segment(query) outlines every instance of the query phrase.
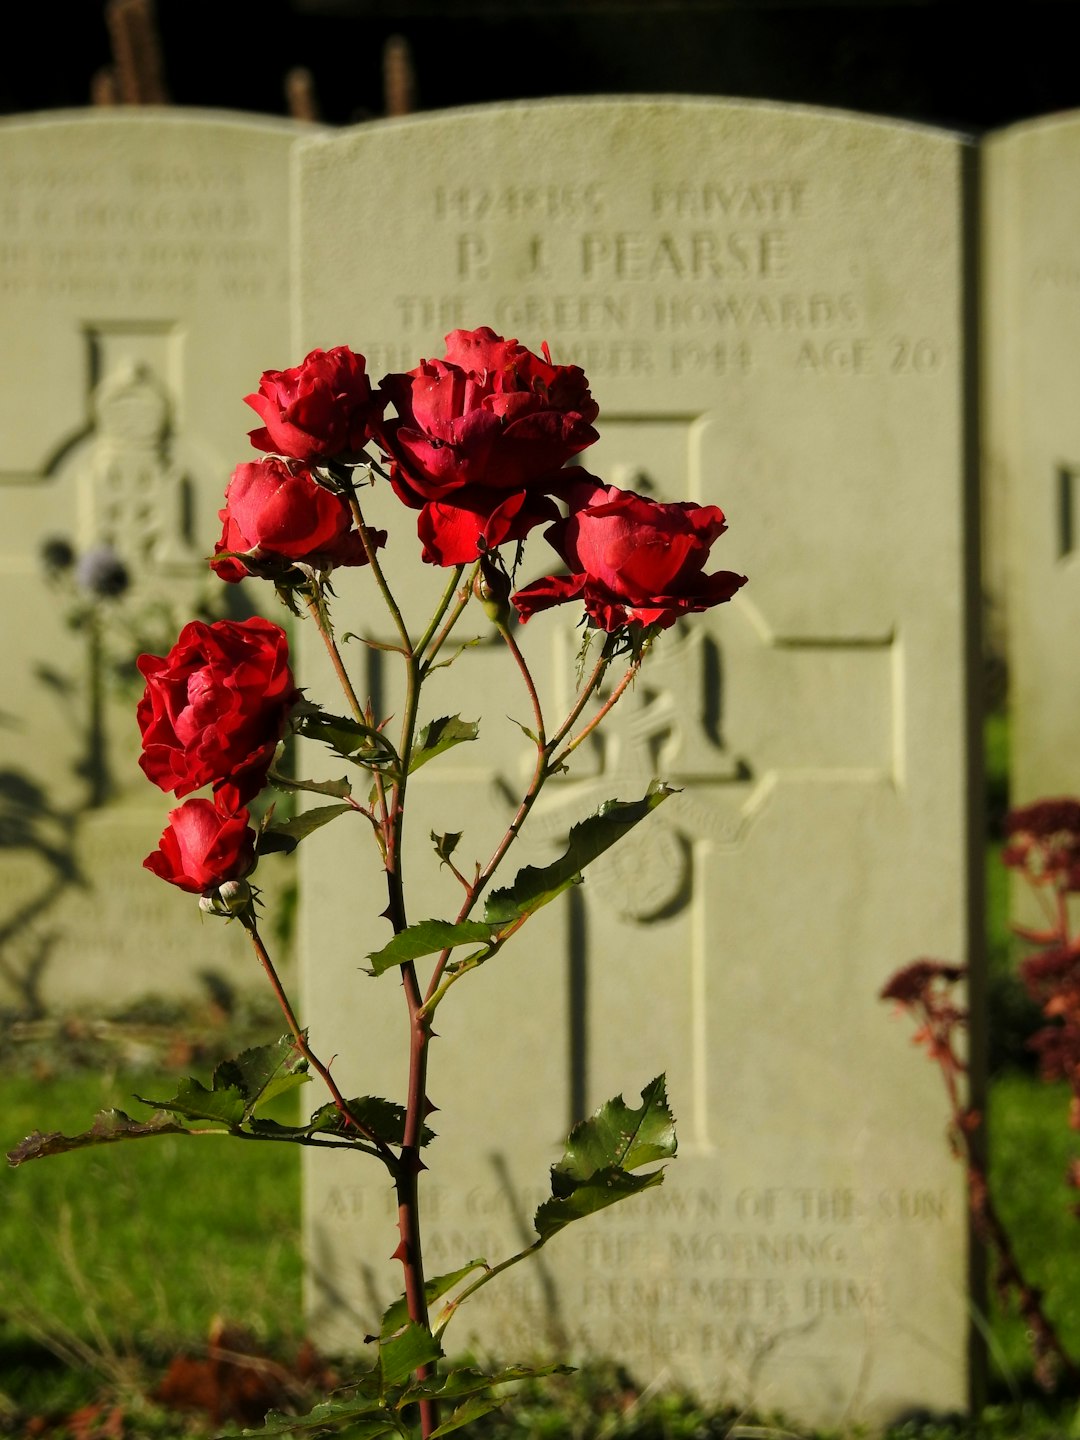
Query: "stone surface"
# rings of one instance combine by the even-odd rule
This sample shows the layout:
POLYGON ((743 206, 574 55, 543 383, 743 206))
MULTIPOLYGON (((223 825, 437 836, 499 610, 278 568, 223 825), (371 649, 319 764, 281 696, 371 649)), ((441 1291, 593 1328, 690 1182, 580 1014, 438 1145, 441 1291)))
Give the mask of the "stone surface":
POLYGON ((138 768, 134 706, 142 686, 130 663, 140 649, 162 654, 199 603, 244 609, 251 600, 209 576, 204 562, 221 530, 216 518, 230 470, 247 452, 246 432, 257 420, 242 402, 263 369, 283 362, 288 350, 288 155, 300 126, 207 113, 144 110, 120 113, 60 113, 0 124, 0 329, 8 362, 0 409, 5 444, 0 480, 0 580, 6 616, 1 797, 4 842, 0 860, 0 981, 5 1003, 108 1004, 150 991, 198 992, 204 969, 243 984, 251 973, 242 935, 202 925, 195 903, 141 868, 176 802, 149 785, 138 768), (51 583, 40 564, 41 545, 60 536, 82 557, 108 541, 123 558, 133 582, 123 598, 100 600, 90 618, 86 593, 67 576, 51 583))
POLYGON ((1071 652, 1071 627, 1080 610, 1080 424, 1075 397, 1080 379, 1080 115, 1068 114, 1017 126, 987 138, 983 152, 986 250, 984 312, 987 318, 984 453, 995 549, 1008 576, 1007 645, 1011 726, 1011 796, 1014 804, 1080 791, 1080 753, 1075 722, 1080 704, 1080 671, 1071 652))
MULTIPOLYGON (((682 1143, 662 1188, 572 1228, 461 1311, 446 1339, 483 1357, 615 1355, 642 1382, 685 1382, 705 1395, 830 1425, 964 1405, 967 1391, 968 1265, 963 1177, 949 1153, 941 1082, 876 995, 893 971, 918 955, 967 955, 968 847, 964 687, 972 609, 964 538, 963 144, 950 134, 810 110, 689 100, 524 104, 364 127, 300 150, 300 353, 343 342, 366 353, 375 376, 441 353, 446 330, 487 324, 585 368, 601 408, 599 443, 580 458, 608 482, 723 506, 731 522, 713 560, 751 576, 739 600, 668 634, 599 744, 541 798, 516 863, 551 857, 572 823, 610 796, 637 797, 653 772, 683 788, 565 899, 539 914, 499 959, 452 990, 440 1011, 429 1082, 438 1133, 425 1176, 429 1273, 519 1248, 569 1124, 620 1090, 628 1100, 665 1068, 682 1143)), ((320 832, 302 847, 304 1018, 345 1092, 404 1096, 406 1024, 399 984, 361 975, 365 955, 387 939, 378 866, 360 821, 320 832)), ((488 642, 444 672, 425 714, 483 714, 483 738, 426 767, 413 782, 412 862, 431 866, 406 892, 412 919, 451 915, 461 893, 428 853, 428 830, 466 830, 456 856, 464 869, 489 852, 528 776, 528 747, 504 717, 529 722, 528 702, 506 657, 488 642)), ((354 1346, 400 1289, 391 1192, 378 1169, 305 1155, 310 1320, 322 1345, 354 1346)), ((445 577, 419 566, 412 519, 383 491, 370 504, 392 531, 387 564, 416 633, 445 577)), ((519 632, 553 714, 569 702, 578 640, 571 615, 550 614, 519 632)), ((340 628, 390 638, 367 576, 341 583, 340 628)), ((361 694, 394 712, 393 656, 348 646, 361 694)), ((312 647, 305 675, 321 695, 321 665, 312 647)))

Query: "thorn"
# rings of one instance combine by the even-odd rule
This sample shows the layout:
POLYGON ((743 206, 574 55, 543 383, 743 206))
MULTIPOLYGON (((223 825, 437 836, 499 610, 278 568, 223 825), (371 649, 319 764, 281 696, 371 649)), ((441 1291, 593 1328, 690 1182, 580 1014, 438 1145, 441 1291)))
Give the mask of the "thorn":
POLYGON ((424 1106, 424 1112, 425 1118, 434 1113, 438 1113, 440 1107, 434 1104, 429 1098, 425 1097, 424 1106))
POLYGON ((407 1249, 405 1241, 401 1240, 395 1250, 389 1258, 393 1261, 399 1261, 404 1264, 407 1257, 407 1249))

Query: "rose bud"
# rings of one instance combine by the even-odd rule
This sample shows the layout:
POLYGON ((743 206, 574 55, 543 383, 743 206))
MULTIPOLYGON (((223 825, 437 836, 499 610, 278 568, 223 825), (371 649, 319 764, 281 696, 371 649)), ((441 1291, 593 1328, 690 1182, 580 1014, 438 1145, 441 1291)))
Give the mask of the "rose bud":
MULTIPOLYGON (((226 506, 218 513, 224 528, 210 566, 221 579, 233 584, 252 574, 274 579, 286 573, 294 564, 304 564, 324 572, 339 566, 358 566, 368 563, 360 533, 352 528, 352 515, 345 497, 334 493, 318 483, 307 468, 272 458, 238 465, 226 490, 226 506)), ((370 532, 375 549, 386 543, 385 531, 370 532)))
POLYGON ((571 497, 571 513, 544 533, 571 571, 569 576, 547 576, 519 590, 511 599, 524 621, 537 611, 572 601, 582 601, 592 624, 610 633, 631 624, 669 628, 680 617, 729 600, 747 579, 732 572, 703 573, 711 546, 727 528, 722 510, 689 502, 665 504, 615 487, 586 485, 571 497))
POLYGON ((545 345, 542 357, 484 327, 471 332, 456 330, 446 337, 446 354, 443 360, 426 360, 409 373, 386 376, 380 386, 396 408, 398 418, 384 421, 378 438, 391 461, 391 483, 400 500, 420 513, 418 528, 425 562, 447 566, 474 561, 485 551, 523 538, 536 526, 559 516, 552 496, 562 496, 571 480, 560 467, 598 438, 592 422, 599 412, 579 367, 553 365, 545 345))
POLYGON ((158 849, 144 860, 144 867, 187 892, 207 895, 229 882, 239 881, 255 867, 255 832, 248 824, 249 816, 246 809, 230 816, 222 815, 210 800, 191 799, 170 813, 168 825, 162 835, 158 849))
POLYGON ((289 667, 287 640, 283 629, 260 616, 243 621, 189 622, 166 657, 140 655, 136 664, 148 683, 136 711, 144 749, 139 764, 149 779, 163 790, 183 796, 207 784, 213 784, 219 809, 226 813, 237 810, 262 789, 277 745, 284 732, 290 710, 301 698, 289 667))
POLYGON ((304 461, 357 456, 371 437, 373 425, 378 422, 385 400, 378 392, 373 391, 366 373, 364 357, 343 346, 326 351, 313 350, 299 366, 283 371, 263 372, 258 392, 244 399, 264 420, 264 427, 250 432, 251 442, 257 449, 304 461))

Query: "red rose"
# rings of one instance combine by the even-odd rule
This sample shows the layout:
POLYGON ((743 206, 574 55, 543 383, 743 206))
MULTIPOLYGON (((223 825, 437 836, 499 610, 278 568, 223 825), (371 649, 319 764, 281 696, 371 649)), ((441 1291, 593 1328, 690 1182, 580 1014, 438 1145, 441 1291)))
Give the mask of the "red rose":
MULTIPOLYGON (((274 458, 238 465, 226 490, 226 507, 218 513, 224 528, 214 553, 243 552, 242 556, 226 554, 209 562, 220 579, 233 583, 253 574, 272 578, 288 570, 293 563, 303 563, 325 572, 338 566, 363 565, 368 561, 359 533, 352 529, 352 516, 346 499, 318 483, 306 468, 274 458)), ((385 543, 385 532, 371 532, 376 547, 385 543)))
POLYGON ((323 458, 358 455, 371 436, 373 424, 378 420, 384 401, 377 392, 373 392, 365 368, 365 358, 343 346, 327 351, 316 349, 309 354, 300 366, 288 370, 263 372, 258 392, 244 399, 261 417, 266 426, 249 433, 255 448, 299 460, 317 461, 323 458))
POLYGON ((380 439, 391 459, 391 485, 406 505, 422 511, 418 527, 425 561, 443 566, 470 562, 485 550, 525 536, 534 526, 559 515, 551 495, 562 495, 569 480, 560 467, 598 438, 591 423, 599 412, 579 367, 553 365, 545 344, 542 358, 485 327, 472 332, 456 331, 447 336, 444 360, 424 361, 412 372, 387 376, 380 384, 400 417, 383 423, 380 439))
POLYGON ((727 571, 703 574, 711 545, 727 528, 722 510, 689 502, 666 504, 612 487, 586 485, 571 497, 571 513, 544 533, 573 573, 568 576, 547 576, 525 587, 511 597, 524 622, 538 610, 580 599, 593 623, 610 633, 631 623, 668 629, 681 616, 729 600, 747 578, 727 571))
POLYGON ((209 800, 193 798, 169 813, 169 823, 161 837, 159 848, 143 861, 144 867, 187 892, 204 894, 216 889, 225 882, 243 878, 253 869, 255 862, 255 833, 248 825, 249 815, 245 808, 234 815, 222 815, 209 800))
POLYGON ((142 736, 141 769, 161 789, 183 796, 212 782, 219 810, 236 811, 261 789, 291 708, 300 698, 289 667, 287 641, 283 629, 258 616, 244 621, 189 622, 166 658, 142 654, 136 664, 148 683, 136 713, 142 736))

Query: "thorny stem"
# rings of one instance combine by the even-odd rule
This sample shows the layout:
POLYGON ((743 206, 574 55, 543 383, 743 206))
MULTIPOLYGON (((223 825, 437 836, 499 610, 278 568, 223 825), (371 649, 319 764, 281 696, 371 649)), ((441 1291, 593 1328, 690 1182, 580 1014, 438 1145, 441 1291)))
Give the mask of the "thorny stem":
MULTIPOLYGON (((453 607, 437 635, 428 644, 428 635, 417 649, 417 653, 422 654, 426 646, 427 652, 422 662, 421 679, 425 678, 432 668, 436 657, 470 600, 472 593, 472 587, 480 562, 477 562, 466 583, 458 593, 457 603, 453 607)), ((455 583, 462 573, 463 566, 455 569, 455 583)))
MULTIPOLYGON (((415 654, 422 656, 443 617, 450 606, 464 570, 464 565, 458 565, 452 571, 442 597, 424 633, 415 646, 415 654)), ((469 599, 469 591, 466 591, 462 602, 456 607, 454 615, 445 629, 447 635, 469 599)))
POLYGON ((270 982, 300 1054, 321 1077, 329 1090, 335 1106, 344 1119, 378 1150, 380 1156, 392 1171, 397 1167, 397 1159, 386 1144, 353 1116, 344 1097, 329 1071, 310 1048, 305 1031, 301 1027, 258 930, 253 914, 249 910, 248 914, 237 917, 250 936, 254 950, 270 982))
POLYGON ((355 718, 360 723, 365 723, 365 716, 347 671, 332 631, 326 622, 325 614, 314 593, 309 592, 307 596, 308 609, 318 629, 340 684, 355 718))
POLYGON ((521 674, 531 702, 536 729, 536 742, 542 756, 546 753, 547 745, 544 719, 541 705, 533 678, 509 625, 503 621, 497 621, 496 625, 502 638, 507 646, 521 674))
POLYGON ((567 745, 552 764, 553 769, 564 763, 566 759, 598 726, 618 701, 636 676, 651 645, 651 640, 646 640, 639 655, 634 659, 612 694, 587 724, 567 745))
POLYGON ((365 520, 351 478, 347 477, 345 483, 349 507, 357 526, 371 572, 387 606, 407 654, 412 654, 411 642, 403 617, 386 580, 378 560, 376 546, 365 520))
POLYGON ((548 743, 551 748, 557 747, 569 732, 602 680, 611 660, 606 645, 588 680, 575 701, 569 713, 548 743))

